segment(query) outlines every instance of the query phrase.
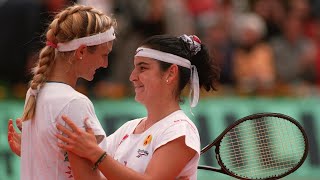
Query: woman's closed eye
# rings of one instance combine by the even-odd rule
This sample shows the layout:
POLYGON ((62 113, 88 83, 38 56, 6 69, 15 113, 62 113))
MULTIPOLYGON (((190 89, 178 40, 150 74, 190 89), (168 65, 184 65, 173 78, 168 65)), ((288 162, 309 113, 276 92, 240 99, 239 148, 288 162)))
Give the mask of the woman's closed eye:
POLYGON ((144 71, 148 68, 141 66, 140 66, 139 69, 142 73, 144 71))

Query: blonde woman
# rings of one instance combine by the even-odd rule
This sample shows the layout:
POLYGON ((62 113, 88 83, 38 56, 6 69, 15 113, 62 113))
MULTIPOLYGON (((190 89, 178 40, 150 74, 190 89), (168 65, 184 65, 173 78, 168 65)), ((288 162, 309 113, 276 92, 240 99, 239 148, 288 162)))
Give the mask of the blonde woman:
POLYGON ((99 171, 91 171, 92 163, 70 152, 62 150, 57 146, 58 140, 54 135, 59 132, 56 128, 57 123, 65 124, 61 119, 61 115, 65 114, 73 118, 75 124, 79 127, 84 127, 82 119, 87 117, 93 127, 94 133, 101 148, 106 149, 106 135, 96 116, 93 105, 89 99, 84 95, 75 90, 77 79, 82 78, 89 81, 93 80, 95 72, 98 68, 107 68, 108 64, 108 54, 111 52, 115 35, 114 29, 115 21, 111 18, 91 7, 78 5, 74 5, 66 8, 56 15, 50 24, 46 33, 46 46, 42 48, 37 64, 33 71, 34 75, 30 83, 30 87, 27 93, 24 110, 22 118, 21 151, 21 179, 28 180, 53 180, 76 179, 94 177, 100 177, 99 171))

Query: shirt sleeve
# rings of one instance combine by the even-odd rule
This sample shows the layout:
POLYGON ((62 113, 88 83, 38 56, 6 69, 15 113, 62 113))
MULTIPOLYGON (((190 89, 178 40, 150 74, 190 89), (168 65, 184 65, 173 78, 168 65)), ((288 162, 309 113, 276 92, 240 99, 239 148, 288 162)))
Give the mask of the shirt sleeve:
POLYGON ((157 137, 156 142, 155 150, 171 141, 172 141, 182 136, 185 136, 185 144, 189 147, 194 150, 199 154, 200 154, 200 139, 198 131, 195 126, 190 123, 189 121, 185 120, 175 120, 172 125, 171 125, 165 130, 164 130, 162 134, 157 137))

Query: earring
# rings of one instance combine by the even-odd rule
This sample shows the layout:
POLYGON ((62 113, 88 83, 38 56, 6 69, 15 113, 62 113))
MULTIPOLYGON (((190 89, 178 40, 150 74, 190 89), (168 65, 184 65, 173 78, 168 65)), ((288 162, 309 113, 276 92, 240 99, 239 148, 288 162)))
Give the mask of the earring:
POLYGON ((167 78, 166 83, 169 83, 169 80, 167 78))
POLYGON ((82 60, 82 57, 79 58, 82 60))

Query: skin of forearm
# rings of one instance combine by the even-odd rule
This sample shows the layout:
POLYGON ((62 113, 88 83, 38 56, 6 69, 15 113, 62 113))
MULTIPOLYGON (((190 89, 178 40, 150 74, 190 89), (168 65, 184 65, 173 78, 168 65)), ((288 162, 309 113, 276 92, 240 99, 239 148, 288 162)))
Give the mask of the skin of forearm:
MULTIPOLYGON (((102 161, 99 165, 98 168, 102 173, 108 180, 128 180, 126 179, 135 180, 154 180, 154 178, 152 178, 137 172, 131 169, 126 167, 115 160, 111 156, 107 155, 102 161)), ((90 154, 91 154, 88 158, 92 163, 92 164, 96 163, 99 158, 104 152, 100 147, 96 147, 90 154)))
MULTIPOLYGON (((150 180, 175 179, 176 175, 173 174, 179 173, 182 169, 194 156, 196 152, 192 149, 185 147, 184 143, 185 139, 182 137, 173 142, 170 142, 170 146, 164 146, 158 149, 155 153, 156 153, 154 162, 159 162, 156 164, 168 164, 169 162, 159 157, 164 157, 164 154, 167 154, 167 152, 174 152, 178 149, 185 155, 181 157, 181 154, 176 154, 173 159, 175 159, 175 166, 169 166, 173 164, 171 163, 167 168, 159 170, 153 162, 144 174, 137 172, 123 165, 114 159, 112 156, 108 155, 104 158, 98 166, 98 168, 102 173, 108 180, 128 180, 126 179, 135 180, 150 180), (177 168, 175 173, 174 171, 168 172, 165 169, 168 169, 168 168, 172 170, 172 168, 177 168), (153 175, 147 173, 148 172, 153 172, 153 175)), ((104 150, 98 146, 90 148, 90 156, 86 156, 94 165, 100 157, 104 154, 104 150)))
POLYGON ((105 176, 108 180, 128 180, 126 179, 135 180, 154 180, 155 178, 150 177, 147 175, 141 174, 131 169, 126 167, 118 162, 119 161, 114 160, 111 156, 107 155, 106 157, 101 163, 98 167, 99 169, 105 176))
POLYGON ((99 171, 97 170, 93 171, 92 169, 93 165, 88 159, 82 158, 70 152, 68 152, 68 157, 69 159, 72 172, 73 175, 75 180, 80 180, 97 179, 101 179, 101 175, 99 171))

